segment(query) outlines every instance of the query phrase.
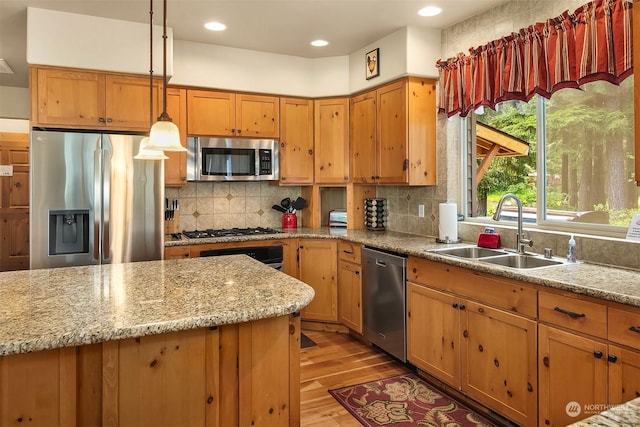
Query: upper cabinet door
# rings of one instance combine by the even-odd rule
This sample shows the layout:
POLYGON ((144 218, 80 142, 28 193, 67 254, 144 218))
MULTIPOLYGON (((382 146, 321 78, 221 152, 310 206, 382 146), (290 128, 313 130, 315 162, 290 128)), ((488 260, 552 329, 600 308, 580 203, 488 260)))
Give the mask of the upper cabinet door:
POLYGON ((375 183, 377 179, 376 154, 377 147, 376 128, 376 91, 374 90, 351 98, 350 122, 351 165, 351 175, 354 183, 375 183))
POLYGON ((37 93, 37 98, 31 103, 38 108, 33 108, 31 120, 33 125, 50 125, 81 126, 92 128, 105 125, 105 76, 99 73, 60 69, 32 68, 31 75, 32 93, 37 93), (34 91, 33 85, 37 86, 34 91))
POLYGON ((380 88, 377 92, 378 114, 378 172, 380 183, 391 184, 395 183, 399 184, 408 183, 408 147, 407 142, 408 138, 407 103, 407 82, 403 80, 380 88))
POLYGON ((315 168, 315 183, 344 183, 349 182, 349 98, 333 98, 314 101, 315 127, 315 154, 314 158, 315 168))
POLYGON ((286 185, 291 184, 313 184, 313 151, 314 147, 313 140, 313 101, 308 99, 286 98, 280 98, 280 112, 281 116, 279 158, 280 156, 280 184, 286 185))
MULTIPOLYGON (((172 88, 167 88, 167 112, 179 129, 181 144, 186 148, 187 130, 187 110, 186 89, 172 88)), ((186 185, 186 152, 170 152, 168 151, 164 153, 170 158, 165 161, 165 186, 173 187, 186 185)))
POLYGON ((187 126, 189 135, 216 136, 235 136, 235 95, 232 93, 201 90, 187 90, 187 100, 188 122, 187 126))
POLYGON ((153 111, 150 112, 150 87, 149 78, 107 74, 106 79, 106 92, 105 99, 106 111, 105 126, 120 129, 138 129, 147 131, 151 128, 150 116, 155 123, 162 102, 161 95, 161 84, 155 80, 153 87, 153 111))
POLYGON ((278 138, 279 134, 279 98, 268 96, 241 94, 236 94, 236 136, 250 137, 255 138, 278 138))

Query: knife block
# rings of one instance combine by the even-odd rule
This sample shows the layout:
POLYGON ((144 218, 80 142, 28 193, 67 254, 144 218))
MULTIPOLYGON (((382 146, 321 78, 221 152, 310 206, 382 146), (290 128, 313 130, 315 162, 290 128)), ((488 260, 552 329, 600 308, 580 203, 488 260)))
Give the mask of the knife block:
POLYGON ((179 231, 179 210, 178 212, 177 210, 173 212, 173 219, 164 221, 164 234, 170 234, 175 233, 179 231))

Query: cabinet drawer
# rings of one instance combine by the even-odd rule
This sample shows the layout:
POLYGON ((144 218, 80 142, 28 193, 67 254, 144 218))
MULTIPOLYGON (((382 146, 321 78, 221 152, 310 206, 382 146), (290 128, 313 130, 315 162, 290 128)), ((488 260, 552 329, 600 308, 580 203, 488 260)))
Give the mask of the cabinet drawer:
POLYGON ((360 265, 361 263, 361 245, 359 244, 344 241, 340 240, 338 243, 338 259, 360 265))
POLYGON ((607 310, 606 306, 574 297, 563 295, 544 292, 539 292, 539 320, 545 322, 591 335, 602 338, 606 338, 607 328, 607 310))
POLYGON ((640 311, 636 310, 625 310, 617 308, 609 307, 608 316, 608 339, 611 341, 638 349, 640 349, 640 311))
POLYGON ((537 291, 529 284, 445 264, 417 257, 409 257, 407 264, 407 280, 426 285, 433 288, 458 295, 516 313, 535 318, 537 313, 537 291))

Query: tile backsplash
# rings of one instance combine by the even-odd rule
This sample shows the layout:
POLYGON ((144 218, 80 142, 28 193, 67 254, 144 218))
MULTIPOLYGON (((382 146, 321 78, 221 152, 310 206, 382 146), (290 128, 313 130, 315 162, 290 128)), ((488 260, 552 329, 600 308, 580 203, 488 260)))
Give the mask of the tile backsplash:
MULTIPOLYGON (((180 205, 179 218, 179 230, 202 230, 210 228, 257 227, 267 227, 280 228, 282 214, 272 209, 272 205, 279 204, 283 198, 288 197, 294 199, 300 196, 300 187, 281 187, 264 182, 189 182, 186 186, 179 188, 165 188, 165 197, 178 200, 180 205)), ((303 226, 300 215, 298 217, 298 225, 303 226)))

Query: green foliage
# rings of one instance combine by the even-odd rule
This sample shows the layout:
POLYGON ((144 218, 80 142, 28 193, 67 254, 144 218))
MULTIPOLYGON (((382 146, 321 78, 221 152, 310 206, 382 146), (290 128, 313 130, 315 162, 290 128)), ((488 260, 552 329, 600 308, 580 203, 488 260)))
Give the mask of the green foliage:
POLYGON ((536 128, 535 99, 527 103, 517 101, 501 103, 497 106, 497 110, 485 109, 482 115, 477 115, 477 121, 486 124, 525 141, 529 143, 529 152, 527 156, 507 157, 495 158, 479 183, 477 189, 479 195, 487 195, 491 192, 507 192, 509 186, 519 184, 527 185, 529 174, 536 171, 536 128))

